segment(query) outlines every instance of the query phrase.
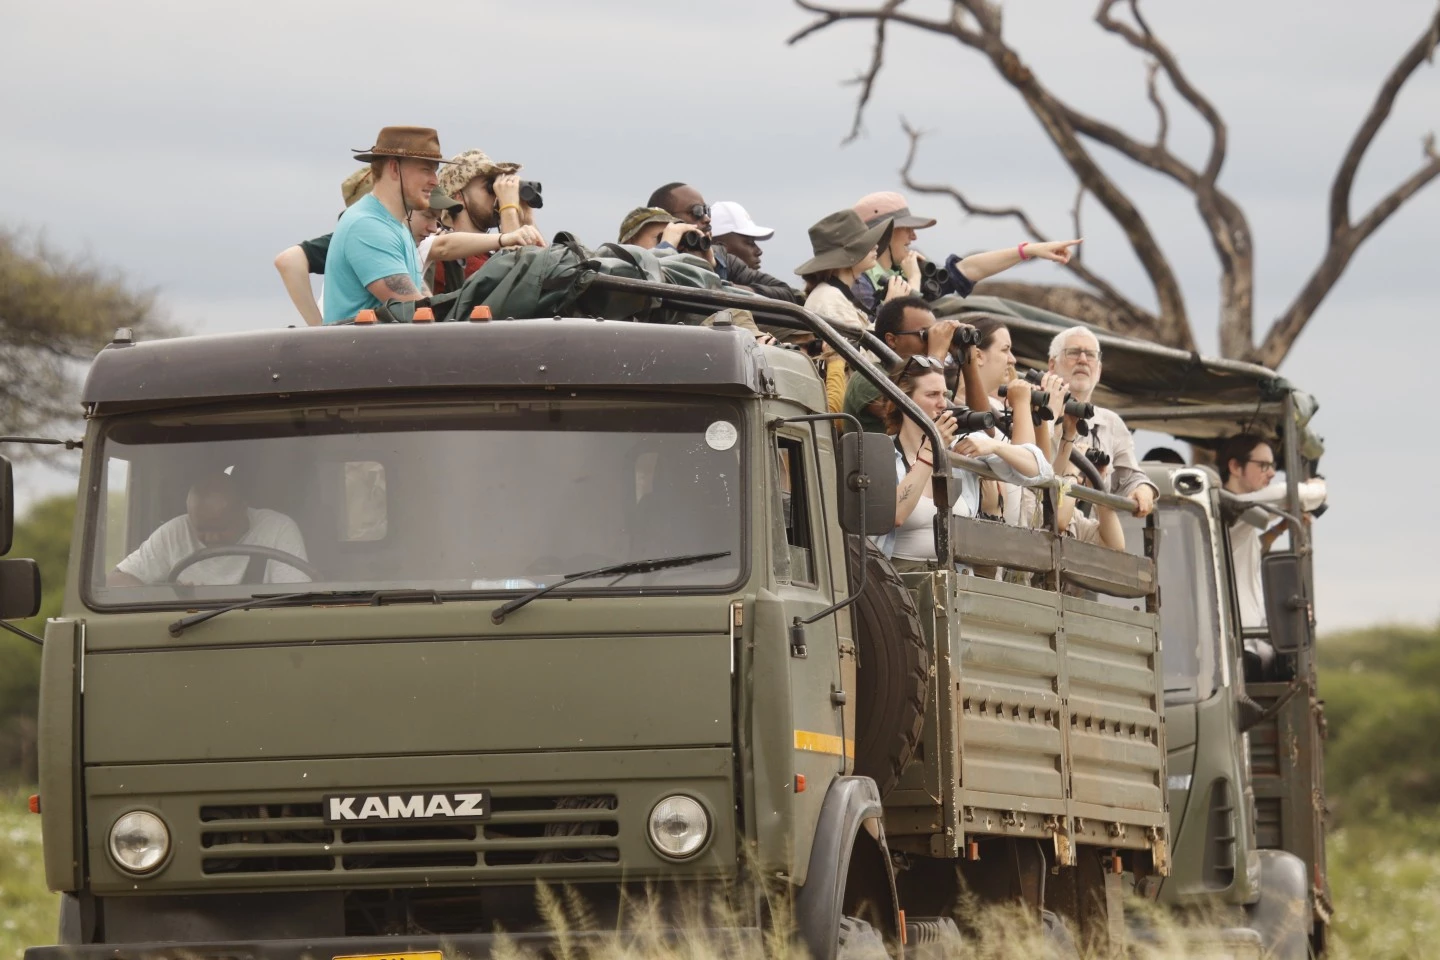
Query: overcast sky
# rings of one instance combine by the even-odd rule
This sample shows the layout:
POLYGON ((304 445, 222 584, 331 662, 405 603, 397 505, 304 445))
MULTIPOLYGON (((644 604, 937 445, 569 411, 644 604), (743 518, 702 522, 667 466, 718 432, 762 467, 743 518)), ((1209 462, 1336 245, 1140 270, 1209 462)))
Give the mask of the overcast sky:
MULTIPOLYGON (((583 0, 518 3, 436 0, 426 3, 192 0, 9 0, 0 42, 0 86, 6 134, 0 156, 0 223, 40 229, 54 246, 120 268, 140 284, 157 288, 169 318, 195 334, 295 323, 271 260, 282 247, 329 230, 341 206, 338 183, 357 166, 349 157, 387 123, 436 126, 446 154, 479 147, 545 183, 544 231, 569 230, 591 245, 613 238, 622 215, 667 180, 693 181, 711 201, 736 200, 777 233, 765 250, 765 269, 783 277, 808 256, 807 225, 874 190, 896 189, 904 151, 898 116, 929 131, 916 174, 962 187, 975 202, 1023 205, 1046 232, 1065 235, 1076 183, 1023 105, 977 53, 897 26, 861 140, 845 147, 855 88, 841 85, 864 65, 872 30, 843 23, 791 48, 784 41, 807 18, 784 0, 730 0, 720 3, 583 0)), ((1320 399, 1332 508, 1316 526, 1321 628, 1437 619, 1434 403, 1433 381, 1440 315, 1440 184, 1431 184, 1360 251, 1282 369, 1320 399)), ((1386 74, 1435 10, 1435 0, 1278 0, 1148 4, 1149 20, 1228 121, 1231 147, 1221 182, 1247 211, 1257 247, 1257 332, 1285 307, 1323 252, 1327 188, 1344 149, 1386 74)), ((1155 130, 1140 57, 1092 24, 1093 2, 1031 0, 1006 4, 1006 35, 1055 93, 1143 138, 1155 130)), ((1109 156, 1105 161, 1143 211, 1181 277, 1204 351, 1214 352, 1218 268, 1187 193, 1109 156)), ((1352 208, 1358 213, 1420 165, 1420 136, 1440 127, 1440 69, 1421 67, 1361 167, 1352 208)), ((996 247, 1024 239, 1012 224, 965 219, 944 200, 915 196, 910 205, 941 219, 920 244, 934 255, 996 247)), ((1154 302, 1124 238, 1092 202, 1083 217, 1087 261, 1147 306, 1154 302)), ((1170 96, 1173 144, 1198 164, 1206 149, 1205 129, 1170 96)), ((1036 263, 1010 276, 1054 281, 1058 268, 1036 263)), ((31 497, 57 483, 33 472, 18 479, 31 497)))

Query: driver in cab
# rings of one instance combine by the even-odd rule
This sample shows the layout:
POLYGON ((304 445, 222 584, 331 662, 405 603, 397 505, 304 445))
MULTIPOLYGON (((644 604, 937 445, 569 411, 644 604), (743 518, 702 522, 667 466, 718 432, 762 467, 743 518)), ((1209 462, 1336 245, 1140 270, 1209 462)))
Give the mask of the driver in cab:
POLYGON ((168 583, 176 565, 203 550, 216 550, 218 555, 198 561, 178 571, 173 582, 201 586, 258 583, 310 582, 310 576, 284 562, 243 552, 243 547, 259 547, 281 552, 302 561, 308 561, 300 529, 290 517, 273 510, 248 508, 229 474, 215 474, 195 483, 187 494, 186 513, 162 524, 131 554, 119 562, 106 578, 108 586, 136 586, 168 583), (225 553, 226 548, 235 548, 233 553, 225 553))

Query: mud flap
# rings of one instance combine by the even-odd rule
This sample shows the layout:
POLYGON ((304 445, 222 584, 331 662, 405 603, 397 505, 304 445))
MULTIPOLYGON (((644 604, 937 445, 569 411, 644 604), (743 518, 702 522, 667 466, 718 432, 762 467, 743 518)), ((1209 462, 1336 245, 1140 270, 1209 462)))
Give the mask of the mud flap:
POLYGON ((1254 905, 1247 908, 1250 924, 1260 934, 1269 957, 1279 960, 1307 960, 1312 913, 1309 901, 1309 883, 1305 862, 1291 853, 1278 850, 1262 850, 1257 853, 1260 861, 1260 898, 1254 905))
POLYGON ((812 960, 835 960, 852 855, 857 843, 872 843, 877 849, 876 868, 884 872, 883 885, 888 897, 886 907, 891 925, 898 924, 898 910, 893 871, 883 828, 883 808, 879 792, 873 780, 865 777, 840 777, 831 782, 816 825, 805 883, 795 898, 795 918, 798 936, 812 960))

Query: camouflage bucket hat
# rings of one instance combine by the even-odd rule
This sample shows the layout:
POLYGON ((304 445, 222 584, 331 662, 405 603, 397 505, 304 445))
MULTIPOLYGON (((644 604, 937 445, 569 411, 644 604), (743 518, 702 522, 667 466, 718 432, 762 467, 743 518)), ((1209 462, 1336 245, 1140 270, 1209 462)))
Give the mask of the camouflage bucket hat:
POLYGON ((501 175, 517 173, 522 167, 516 163, 492 161, 482 150, 470 150, 453 156, 439 176, 439 186, 447 195, 454 196, 473 180, 480 177, 491 178, 501 175))
POLYGON ((654 223, 671 223, 682 222, 677 218, 663 209, 642 207, 635 209, 628 213, 622 222, 619 233, 618 242, 623 243, 629 243, 644 226, 654 223))
POLYGON ((372 191, 374 185, 372 169, 367 166, 359 169, 346 178, 341 184, 342 198, 347 208, 372 191))

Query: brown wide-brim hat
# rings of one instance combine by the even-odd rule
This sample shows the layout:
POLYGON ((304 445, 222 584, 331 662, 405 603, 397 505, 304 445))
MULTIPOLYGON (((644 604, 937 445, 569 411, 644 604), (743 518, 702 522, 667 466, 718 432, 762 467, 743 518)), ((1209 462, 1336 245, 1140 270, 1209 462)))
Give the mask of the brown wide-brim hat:
POLYGON ((353 150, 356 160, 367 163, 384 158, 413 159, 446 163, 440 148, 437 131, 432 128, 409 126, 392 126, 382 128, 372 147, 353 150))
POLYGON ((795 269, 795 273, 802 276, 823 271, 851 267, 863 260, 869 251, 888 245, 894 222, 887 220, 869 228, 852 208, 830 214, 808 229, 814 256, 795 269))

